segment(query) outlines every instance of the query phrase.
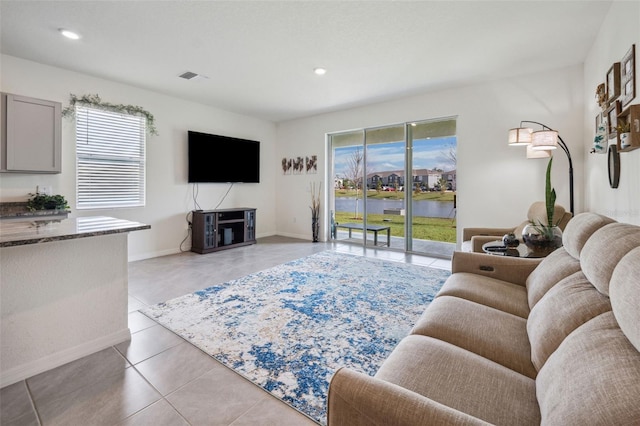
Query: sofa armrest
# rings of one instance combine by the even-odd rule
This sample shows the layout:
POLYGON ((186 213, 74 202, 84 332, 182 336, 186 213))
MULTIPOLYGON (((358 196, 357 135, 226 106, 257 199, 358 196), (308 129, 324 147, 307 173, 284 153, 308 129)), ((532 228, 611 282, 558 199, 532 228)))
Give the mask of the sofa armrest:
POLYGON ((455 251, 452 260, 452 273, 458 273, 463 272, 472 273, 498 279, 520 285, 525 286, 527 278, 543 259, 541 258, 523 258, 482 254, 478 253, 471 253, 455 251))
POLYGON ((506 234, 511 233, 515 231, 516 227, 504 228, 487 228, 478 227, 474 228, 463 228, 463 241, 469 241, 474 236, 499 236, 495 239, 500 239, 506 234))
POLYGON ((409 390, 393 384, 346 368, 342 368, 336 372, 331 381, 328 395, 327 412, 328 426, 361 426, 404 425, 408 426, 421 425, 489 425, 484 421, 439 403, 409 390))

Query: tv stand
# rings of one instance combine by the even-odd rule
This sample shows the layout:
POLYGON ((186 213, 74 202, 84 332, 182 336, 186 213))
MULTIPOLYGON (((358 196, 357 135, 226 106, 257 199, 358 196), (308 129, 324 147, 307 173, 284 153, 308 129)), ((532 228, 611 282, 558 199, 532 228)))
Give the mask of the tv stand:
POLYGON ((235 209, 205 210, 197 210, 192 212, 192 246, 191 251, 202 254, 256 243, 255 224, 256 208, 237 208, 235 209))

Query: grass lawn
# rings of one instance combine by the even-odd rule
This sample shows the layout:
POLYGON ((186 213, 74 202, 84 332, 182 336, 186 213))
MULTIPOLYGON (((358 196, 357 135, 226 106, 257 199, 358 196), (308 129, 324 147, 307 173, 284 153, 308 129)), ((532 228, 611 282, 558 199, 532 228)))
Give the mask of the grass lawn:
MULTIPOLYGON (((449 191, 445 191, 444 193, 438 192, 422 192, 413 194, 413 201, 432 200, 453 202, 455 192, 449 191)), ((367 193, 367 197, 373 199, 405 200, 405 192, 391 191, 381 191, 369 190, 367 193)), ((358 193, 354 190, 348 190, 335 190, 335 197, 363 197, 362 191, 358 191, 358 193)))
MULTIPOLYGON (((413 217, 413 237, 417 239, 456 243, 456 221, 448 218, 413 217)), ((391 226, 391 236, 404 237, 404 216, 396 215, 368 214, 368 224, 391 226)), ((353 212, 335 212, 335 219, 337 223, 362 223, 362 214, 358 219, 354 219, 353 212)))

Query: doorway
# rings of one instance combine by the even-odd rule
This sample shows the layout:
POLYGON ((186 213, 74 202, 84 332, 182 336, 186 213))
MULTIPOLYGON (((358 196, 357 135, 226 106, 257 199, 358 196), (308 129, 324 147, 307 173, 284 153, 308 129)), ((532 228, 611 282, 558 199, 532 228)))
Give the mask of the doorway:
POLYGON ((332 239, 369 247, 373 246, 446 258, 450 257, 455 246, 456 230, 456 205, 455 201, 457 185, 456 158, 457 147, 456 130, 456 117, 405 123, 328 134, 329 175, 333 181, 333 189, 329 195, 329 213, 332 239))

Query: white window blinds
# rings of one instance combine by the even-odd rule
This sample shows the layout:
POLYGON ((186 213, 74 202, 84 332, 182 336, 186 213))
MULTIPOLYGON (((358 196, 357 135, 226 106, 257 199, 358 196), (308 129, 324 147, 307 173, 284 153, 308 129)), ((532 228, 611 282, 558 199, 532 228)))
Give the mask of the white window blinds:
POLYGON ((76 106, 76 146, 77 168, 77 209, 109 208, 143 206, 145 202, 145 148, 146 122, 144 117, 100 110, 83 106, 76 106))

